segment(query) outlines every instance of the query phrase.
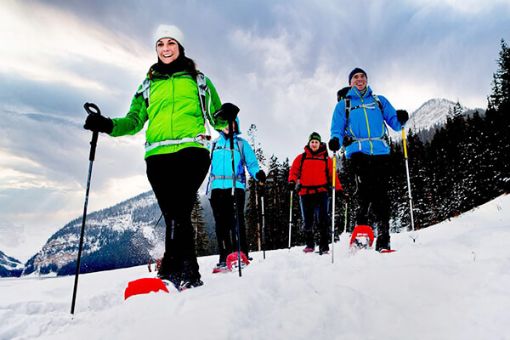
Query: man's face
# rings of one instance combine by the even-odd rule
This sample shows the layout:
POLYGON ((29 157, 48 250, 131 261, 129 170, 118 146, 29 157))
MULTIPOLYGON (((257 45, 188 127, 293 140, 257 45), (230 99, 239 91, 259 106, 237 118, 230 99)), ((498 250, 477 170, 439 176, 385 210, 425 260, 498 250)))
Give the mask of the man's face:
POLYGON ((354 74, 352 78, 351 79, 351 87, 354 86, 360 91, 365 89, 367 85, 367 78, 365 74, 361 72, 354 74))
POLYGON ((316 151, 318 150, 320 146, 320 142, 317 140, 313 139, 309 142, 309 146, 311 150, 315 152, 316 151))

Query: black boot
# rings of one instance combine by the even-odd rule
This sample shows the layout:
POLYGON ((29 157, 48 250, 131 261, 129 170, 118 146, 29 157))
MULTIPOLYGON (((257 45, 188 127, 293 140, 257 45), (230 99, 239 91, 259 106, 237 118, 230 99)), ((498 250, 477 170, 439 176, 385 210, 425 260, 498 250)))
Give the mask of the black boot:
POLYGON ((386 250, 390 250, 391 248, 390 241, 390 237, 389 233, 383 233, 378 236, 376 242, 376 251, 386 250))

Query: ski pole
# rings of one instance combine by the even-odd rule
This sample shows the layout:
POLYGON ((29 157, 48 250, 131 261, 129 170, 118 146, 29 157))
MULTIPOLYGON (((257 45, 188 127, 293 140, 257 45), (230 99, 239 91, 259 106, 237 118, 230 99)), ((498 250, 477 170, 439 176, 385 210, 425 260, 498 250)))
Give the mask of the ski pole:
POLYGON ((405 130, 406 129, 402 128, 402 134, 403 146, 404 154, 406 169, 407 182, 410 211, 411 223, 413 235, 411 237, 415 243, 416 239, 416 236, 414 235, 415 229, 414 223, 413 208, 413 202, 411 188, 410 176, 408 160, 407 147, 406 135, 405 130))
POLYGON ((334 262, 334 241, 335 219, 335 215, 336 185, 336 152, 334 152, 332 170, 333 168, 332 175, 332 216, 331 214, 332 219, 331 238, 332 236, 331 253, 331 260, 333 264, 334 262))
MULTIPOLYGON (((90 143, 89 164, 87 183, 86 190, 81 229, 78 253, 75 276, 73 292, 71 308, 71 314, 74 314, 76 298, 77 294, 78 280, 80 271, 81 255, 83 247, 85 225, 86 221, 88 201, 92 171, 93 164, 94 160, 98 137, 98 131, 93 131, 92 138, 90 143)), ((100 110, 95 104, 91 103, 85 103, 84 108, 89 115, 100 115, 100 110)))
POLYGON ((266 242, 265 233, 265 215, 264 196, 264 192, 262 191, 260 196, 261 202, 261 207, 262 227, 262 243, 263 255, 263 259, 265 259, 266 242))
POLYGON ((291 245, 291 230, 292 224, 293 200, 293 190, 291 190, 290 193, 290 206, 289 211, 290 209, 289 216, 289 241, 288 245, 289 251, 290 253, 291 245))
POLYGON ((242 277, 241 258, 241 251, 240 230, 239 219, 238 208, 236 200, 236 177, 234 153, 234 120, 229 118, 228 122, 229 130, 229 134, 231 154, 232 176, 232 192, 233 208, 235 224, 236 231, 237 245, 238 264, 239 276, 242 277))

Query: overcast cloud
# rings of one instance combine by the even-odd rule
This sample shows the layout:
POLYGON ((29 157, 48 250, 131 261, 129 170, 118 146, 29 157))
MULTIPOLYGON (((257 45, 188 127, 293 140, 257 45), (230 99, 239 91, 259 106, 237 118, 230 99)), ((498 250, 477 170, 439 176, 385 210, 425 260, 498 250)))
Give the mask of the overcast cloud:
MULTIPOLYGON (((90 101, 97 103, 105 115, 118 118, 126 113, 135 90, 156 58, 151 35, 159 23, 176 24, 184 32, 186 52, 213 81, 223 101, 235 102, 241 109, 240 117, 245 130, 253 122, 258 128, 257 138, 267 155, 275 154, 281 159, 299 154, 311 131, 318 131, 327 141, 331 116, 336 100, 336 90, 346 85, 348 72, 357 65, 367 71, 370 84, 376 93, 384 94, 396 107, 413 111, 430 98, 446 98, 470 107, 485 108, 502 38, 510 41, 510 1, 468 1, 390 0, 349 2, 330 0, 315 2, 304 0, 242 1, 227 0, 217 1, 25 1, 3 0, 0 5, 0 216, 0 249, 12 256, 25 260, 39 249, 50 235, 82 212, 87 172, 90 133, 82 129, 85 114, 82 103, 90 101)), ((120 138, 100 137, 93 173, 89 211, 106 207, 149 189, 143 158, 144 135, 120 138)))

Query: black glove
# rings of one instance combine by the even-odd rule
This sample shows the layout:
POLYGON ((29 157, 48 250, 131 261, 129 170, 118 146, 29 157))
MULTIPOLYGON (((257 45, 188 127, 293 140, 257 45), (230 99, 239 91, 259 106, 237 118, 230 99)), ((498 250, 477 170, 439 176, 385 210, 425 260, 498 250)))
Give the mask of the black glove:
POLYGON ((409 115, 407 111, 405 110, 396 110, 396 112, 397 118, 400 123, 402 126, 408 121, 409 117, 409 115))
POLYGON ((328 143, 329 149, 333 152, 335 152, 339 150, 340 149, 340 145, 339 140, 337 137, 333 137, 328 143))
POLYGON ((103 116, 99 114, 89 114, 86 119, 84 126, 85 129, 90 130, 94 132, 102 132, 110 134, 112 132, 113 128, 113 123, 111 119, 103 116))
POLYGON ((292 191, 295 189, 296 185, 296 183, 292 181, 293 182, 289 182, 288 184, 288 188, 291 192, 292 191))
POLYGON ((266 175, 263 170, 259 170, 256 174, 256 176, 255 176, 258 181, 262 183, 265 183, 266 179, 266 175))
POLYGON ((214 115, 215 118, 218 118, 229 121, 234 121, 237 116, 237 115, 240 110, 237 106, 231 103, 223 103, 221 107, 214 115))

